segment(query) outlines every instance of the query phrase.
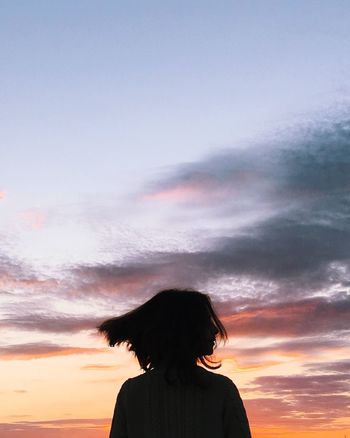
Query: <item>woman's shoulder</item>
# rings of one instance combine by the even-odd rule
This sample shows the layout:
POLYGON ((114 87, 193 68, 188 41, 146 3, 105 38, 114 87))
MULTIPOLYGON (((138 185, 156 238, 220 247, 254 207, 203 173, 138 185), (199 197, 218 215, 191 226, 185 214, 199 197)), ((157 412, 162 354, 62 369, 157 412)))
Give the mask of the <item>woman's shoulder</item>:
MULTIPOLYGON (((215 387, 218 391, 222 392, 233 391, 231 390, 237 391, 236 385, 234 383, 228 376, 219 373, 213 372, 201 366, 197 366, 197 371, 209 385, 215 387)), ((125 385, 138 386, 146 386, 152 383, 158 377, 161 381, 163 377, 163 370, 153 369, 133 377, 129 378, 125 383, 125 385)))
POLYGON ((238 389, 232 380, 232 379, 225 375, 219 373, 213 372, 203 367, 197 367, 199 368, 201 373, 202 373, 211 381, 217 386, 222 388, 222 389, 228 391, 226 390, 238 389))

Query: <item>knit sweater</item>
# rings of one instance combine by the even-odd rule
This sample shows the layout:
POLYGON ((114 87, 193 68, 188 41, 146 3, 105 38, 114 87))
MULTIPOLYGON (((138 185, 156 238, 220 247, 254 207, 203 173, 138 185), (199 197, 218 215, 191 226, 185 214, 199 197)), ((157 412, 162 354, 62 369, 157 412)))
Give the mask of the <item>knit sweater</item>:
POLYGON ((154 369, 136 377, 127 379, 123 384, 117 396, 109 438, 251 438, 249 425, 244 406, 238 390, 232 380, 225 376, 208 371, 202 367, 198 367, 209 384, 206 388, 181 384, 174 386, 168 385, 164 378, 162 370, 154 369))

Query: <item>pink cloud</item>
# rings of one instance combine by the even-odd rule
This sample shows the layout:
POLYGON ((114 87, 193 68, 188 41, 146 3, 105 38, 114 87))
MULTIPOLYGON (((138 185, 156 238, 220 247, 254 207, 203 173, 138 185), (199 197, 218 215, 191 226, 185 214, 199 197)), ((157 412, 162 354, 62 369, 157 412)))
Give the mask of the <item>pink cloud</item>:
POLYGON ((42 280, 35 278, 20 278, 22 275, 18 275, 4 272, 0 274, 0 287, 2 290, 6 290, 10 291, 14 289, 22 289, 30 291, 35 291, 37 292, 45 290, 51 290, 51 291, 59 285, 59 281, 54 279, 48 279, 42 280))
POLYGON ((169 181, 160 182, 154 190, 144 195, 141 199, 153 201, 167 201, 182 202, 193 201, 201 203, 210 203, 214 201, 227 202, 228 197, 237 196, 238 198, 246 194, 254 189, 263 187, 268 183, 269 179, 267 175, 256 170, 240 170, 236 169, 219 175, 209 172, 199 172, 193 171, 169 181))
POLYGON ((178 187, 167 189, 153 193, 142 196, 144 200, 159 201, 179 201, 188 200, 195 196, 199 192, 193 187, 178 186, 178 187))
MULTIPOLYGON (((313 429, 342 429, 342 425, 336 420, 348 417, 348 408, 350 404, 349 390, 350 386, 350 373, 338 373, 334 374, 305 374, 282 376, 261 376, 254 379, 252 383, 256 390, 271 398, 260 398, 247 400, 246 404, 251 413, 252 422, 257 426, 274 427, 286 426, 295 430, 304 428, 313 429)), ((320 364, 317 372, 323 372, 322 364, 320 364)))
POLYGON ((220 184, 216 177, 209 174, 192 174, 188 179, 180 181, 176 181, 167 184, 163 187, 159 187, 149 193, 145 194, 142 198, 143 200, 152 201, 166 201, 183 202, 197 200, 202 200, 213 194, 213 193, 220 185, 220 184))
POLYGON ((44 212, 38 209, 29 209, 20 213, 19 218, 22 223, 28 227, 35 230, 38 230, 43 228, 46 222, 47 218, 47 214, 44 212))
POLYGON ((108 351, 108 348, 84 348, 78 347, 62 346, 50 343, 42 343, 30 343, 14 345, 11 345, 0 347, 0 358, 3 360, 27 360, 44 358, 56 356, 64 356, 77 354, 94 353, 99 353, 108 351))
POLYGON ((348 329, 347 321, 350 319, 350 301, 348 298, 338 301, 331 301, 320 297, 291 302, 285 302, 257 308, 251 308, 221 317, 231 336, 240 335, 249 335, 262 336, 271 335, 275 336, 304 335, 322 333, 348 329))

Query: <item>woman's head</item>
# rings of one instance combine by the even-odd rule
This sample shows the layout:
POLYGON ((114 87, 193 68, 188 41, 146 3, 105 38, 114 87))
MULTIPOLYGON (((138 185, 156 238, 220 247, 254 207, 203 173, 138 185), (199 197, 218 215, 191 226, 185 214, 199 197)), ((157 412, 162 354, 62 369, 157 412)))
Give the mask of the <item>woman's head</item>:
POLYGON ((214 311, 209 295, 189 289, 167 289, 159 292, 146 302, 137 308, 121 316, 107 320, 97 327, 100 333, 104 334, 110 346, 126 343, 129 350, 133 352, 137 358, 142 369, 146 371, 159 367, 188 370, 194 367, 199 360, 206 368, 215 369, 222 365, 212 366, 206 362, 216 363, 206 357, 212 355, 217 335, 222 340, 227 341, 227 332, 214 311))

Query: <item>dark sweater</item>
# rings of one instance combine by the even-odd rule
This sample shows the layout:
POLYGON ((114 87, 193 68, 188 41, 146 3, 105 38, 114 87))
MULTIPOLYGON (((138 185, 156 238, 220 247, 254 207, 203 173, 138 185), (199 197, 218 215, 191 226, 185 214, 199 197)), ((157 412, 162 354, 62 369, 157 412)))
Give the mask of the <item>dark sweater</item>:
POLYGON ((207 387, 188 386, 181 384, 174 387, 168 385, 163 376, 163 371, 154 369, 143 374, 126 380, 118 393, 109 438, 251 438, 248 420, 245 409, 238 390, 232 380, 225 376, 208 371, 202 367, 197 367, 208 383, 207 387))

